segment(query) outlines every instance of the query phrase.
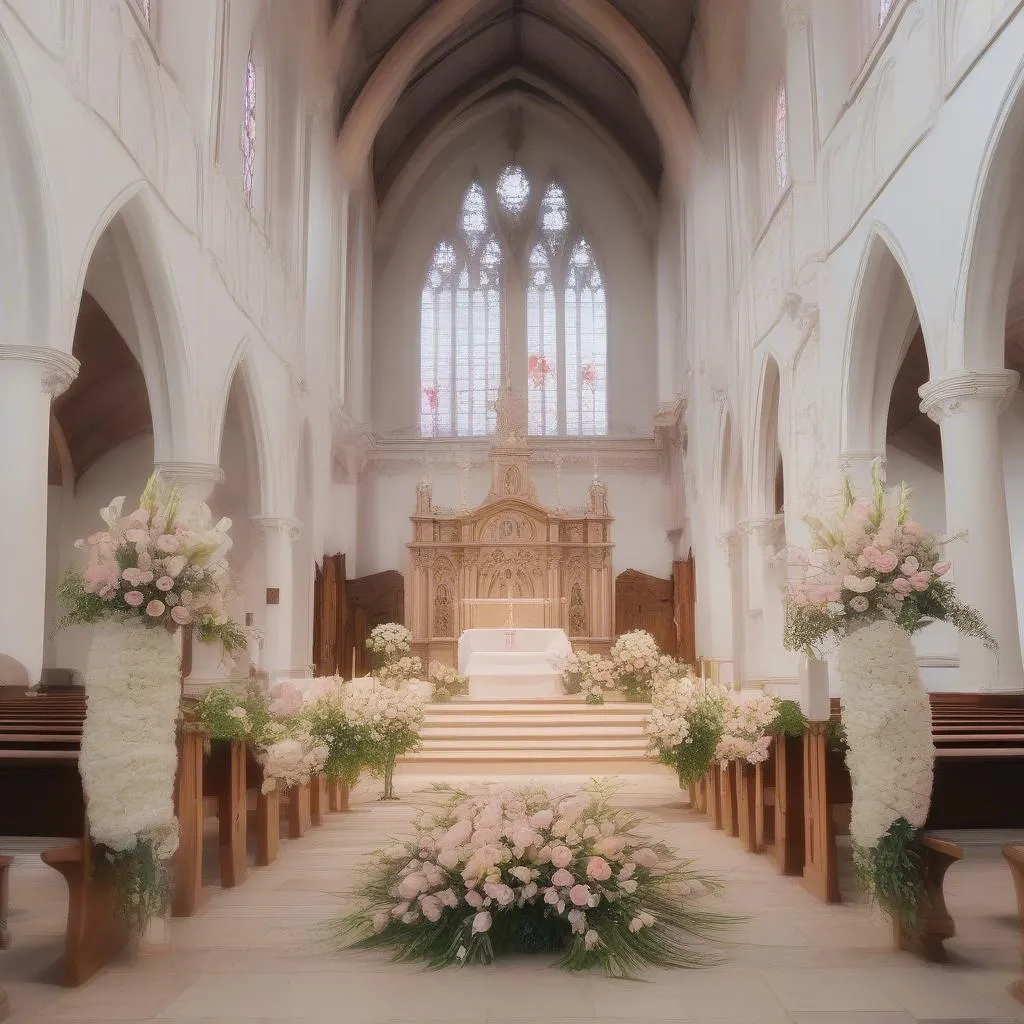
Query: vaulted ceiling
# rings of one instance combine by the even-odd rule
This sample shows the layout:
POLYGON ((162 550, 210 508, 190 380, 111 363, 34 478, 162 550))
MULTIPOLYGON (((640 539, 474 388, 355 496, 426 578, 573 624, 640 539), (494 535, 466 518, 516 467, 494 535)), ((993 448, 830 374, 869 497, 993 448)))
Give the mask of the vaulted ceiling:
MULTIPOLYGON (((617 58, 574 21, 562 3, 551 0, 483 0, 453 33, 436 45, 421 61, 376 135, 373 152, 373 171, 379 199, 383 197, 416 146, 447 117, 472 102, 482 102, 497 93, 525 92, 555 103, 560 96, 598 122, 630 157, 654 191, 659 185, 664 166, 658 136, 632 81, 617 58)), ((431 6, 434 0, 362 0, 356 15, 361 54, 347 70, 339 95, 339 127, 343 124, 364 86, 398 41, 431 6)), ((695 24, 697 0, 609 0, 616 10, 633 26, 668 73, 684 100, 688 102, 688 85, 682 71, 695 24)))

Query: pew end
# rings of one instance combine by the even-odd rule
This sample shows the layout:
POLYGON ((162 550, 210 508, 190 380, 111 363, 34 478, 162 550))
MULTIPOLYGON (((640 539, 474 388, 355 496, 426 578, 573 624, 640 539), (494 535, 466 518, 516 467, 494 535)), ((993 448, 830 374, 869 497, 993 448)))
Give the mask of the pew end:
MULTIPOLYGON (((1024 959, 1024 845, 1005 845, 1001 851, 1010 868, 1014 883, 1017 902, 1018 923, 1020 928, 1022 947, 1022 959, 1024 959)), ((1024 1004, 1024 975, 1008 986, 1009 994, 1024 1004)))

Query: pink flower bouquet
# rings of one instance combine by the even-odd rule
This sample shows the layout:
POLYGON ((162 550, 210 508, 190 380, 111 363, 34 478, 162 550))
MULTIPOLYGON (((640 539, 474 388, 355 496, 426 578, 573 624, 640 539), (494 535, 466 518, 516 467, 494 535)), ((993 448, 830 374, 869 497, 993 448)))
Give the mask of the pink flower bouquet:
POLYGON ((124 497, 118 497, 100 513, 107 528, 75 543, 76 549, 88 551, 88 559, 84 570, 69 569, 57 593, 67 612, 60 625, 89 624, 110 618, 141 619, 145 624, 174 630, 191 624, 200 640, 222 642, 227 653, 244 649, 248 638, 244 629, 227 618, 224 606, 229 580, 226 555, 231 546, 229 518, 215 523, 206 504, 183 505, 177 490, 163 488, 155 475, 148 482, 137 509, 124 515, 124 497))

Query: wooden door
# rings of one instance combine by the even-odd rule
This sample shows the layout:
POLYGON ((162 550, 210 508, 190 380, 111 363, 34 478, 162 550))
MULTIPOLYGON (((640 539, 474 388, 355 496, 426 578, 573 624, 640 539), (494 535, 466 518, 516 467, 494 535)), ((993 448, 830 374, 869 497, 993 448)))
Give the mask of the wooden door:
POLYGON ((696 667, 695 607, 696 601, 694 560, 691 552, 687 559, 674 561, 673 566, 673 584, 674 622, 676 638, 676 657, 692 666, 696 667))
POLYGON ((404 592, 404 577, 398 571, 388 571, 346 581, 345 588, 347 600, 347 621, 346 650, 342 655, 344 661, 343 672, 351 672, 352 651, 355 652, 356 673, 368 671, 369 665, 365 644, 370 632, 375 626, 390 622, 404 624, 405 597, 404 592))
POLYGON ((659 578, 634 570, 628 570, 617 576, 615 584, 615 630, 617 635, 638 629, 645 630, 653 636, 662 652, 677 657, 677 641, 674 614, 673 580, 659 578))

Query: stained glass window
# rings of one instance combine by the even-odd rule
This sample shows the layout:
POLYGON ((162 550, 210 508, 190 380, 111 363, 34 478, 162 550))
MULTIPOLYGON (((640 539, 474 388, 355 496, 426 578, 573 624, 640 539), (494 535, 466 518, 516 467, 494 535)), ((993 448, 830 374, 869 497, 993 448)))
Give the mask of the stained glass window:
POLYGON ((458 240, 440 242, 434 250, 421 295, 420 349, 421 357, 420 433, 424 436, 482 436, 494 430, 495 421, 494 409, 501 373, 501 335, 502 313, 501 289, 502 249, 496 237, 490 233, 486 196, 477 182, 468 189, 460 208, 458 240))
POLYGON ((887 18, 893 5, 894 0, 878 0, 878 25, 880 28, 887 18))
POLYGON ((789 178, 788 119, 786 90, 784 82, 779 86, 776 96, 774 119, 774 160, 776 183, 780 191, 786 188, 789 178))
POLYGON ((243 113, 241 130, 242 168, 242 184, 246 205, 251 208, 253 204, 253 194, 256 136, 256 68, 251 51, 246 64, 243 103, 243 113))
POLYGON ((528 263, 528 279, 526 304, 527 338, 528 432, 537 435, 552 435, 558 433, 558 353, 556 305, 550 258, 543 245, 538 243, 531 250, 528 263))
MULTIPOLYGON (((495 425, 494 403, 508 357, 522 359, 524 339, 513 339, 512 354, 502 351, 503 251, 491 212, 497 209, 501 223, 520 220, 527 208, 532 185, 521 167, 510 165, 500 174, 490 195, 478 181, 468 187, 459 209, 454 238, 440 241, 432 252, 421 295, 420 354, 420 429, 423 437, 478 436, 493 432, 495 425)), ((560 184, 550 183, 544 191, 527 260, 525 287, 525 341, 528 429, 532 435, 602 435, 608 432, 607 340, 607 309, 604 283, 590 244, 574 230, 566 192, 560 184)))
POLYGON ((500 174, 497 183, 496 192, 501 209, 514 220, 518 220, 523 213, 529 200, 530 190, 530 184, 527 176, 523 169, 517 165, 509 165, 500 174))
POLYGON ((605 292, 601 276, 588 243, 581 238, 574 246, 570 255, 565 288, 565 360, 566 394, 565 433, 571 435, 601 435, 607 433, 607 324, 605 292))

